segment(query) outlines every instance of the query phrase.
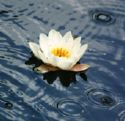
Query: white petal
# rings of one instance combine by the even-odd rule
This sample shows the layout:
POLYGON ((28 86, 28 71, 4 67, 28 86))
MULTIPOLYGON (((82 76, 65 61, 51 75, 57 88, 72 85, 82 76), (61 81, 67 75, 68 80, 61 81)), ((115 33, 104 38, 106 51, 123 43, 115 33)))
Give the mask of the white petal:
POLYGON ((81 37, 78 37, 73 40, 76 42, 76 43, 81 45, 81 37))
POLYGON ((44 52, 43 54, 41 50, 38 51, 39 57, 44 63, 48 63, 48 59, 44 54, 44 52))
POLYGON ((88 47, 88 44, 83 44, 85 45, 82 45, 78 52, 79 53, 77 57, 76 61, 77 63, 80 59, 85 53, 88 47))
POLYGON ((57 61, 58 59, 56 58, 59 58, 54 56, 50 53, 48 57, 49 59, 48 58, 48 63, 52 65, 53 66, 57 67, 57 61))
POLYGON ((74 40, 74 45, 72 49, 73 53, 77 53, 77 52, 81 46, 81 37, 79 37, 74 40))
POLYGON ((80 50, 80 54, 82 57, 85 53, 88 47, 88 44, 85 44, 81 46, 80 50))
POLYGON ((41 43, 47 43, 48 42, 48 38, 47 35, 43 34, 45 33, 40 33, 39 42, 42 46, 43 44, 41 43))
POLYGON ((64 70, 68 70, 71 69, 73 65, 72 64, 73 62, 70 58, 69 60, 67 59, 59 58, 57 62, 57 67, 64 70))
POLYGON ((78 53, 76 58, 74 62, 74 64, 76 64, 84 54, 88 47, 88 44, 86 44, 82 45, 82 46, 77 53, 78 53))
POLYGON ((70 40, 73 41, 73 37, 71 31, 67 32, 63 37, 64 41, 66 41, 66 42, 70 40))
POLYGON ((45 52, 45 55, 47 55, 48 49, 48 38, 45 34, 41 33, 40 36, 40 40, 39 41, 40 47, 44 54, 45 52))
POLYGON ((84 54, 88 47, 88 44, 86 44, 82 45, 82 47, 80 49, 79 48, 75 55, 73 55, 72 59, 74 60, 72 64, 73 67, 80 59, 84 54))
POLYGON ((55 44, 55 43, 59 43, 62 39, 62 34, 61 36, 60 32, 57 31, 53 29, 49 32, 48 38, 49 36, 49 41, 50 41, 55 44))
POLYGON ((63 37, 63 43, 62 43, 64 47, 68 48, 71 52, 72 50, 73 45, 74 47, 74 42, 73 37, 71 31, 67 32, 63 37))
POLYGON ((36 58, 40 59, 38 51, 40 50, 40 49, 39 45, 35 44, 37 43, 29 42, 30 49, 31 49, 35 57, 38 57, 36 58))

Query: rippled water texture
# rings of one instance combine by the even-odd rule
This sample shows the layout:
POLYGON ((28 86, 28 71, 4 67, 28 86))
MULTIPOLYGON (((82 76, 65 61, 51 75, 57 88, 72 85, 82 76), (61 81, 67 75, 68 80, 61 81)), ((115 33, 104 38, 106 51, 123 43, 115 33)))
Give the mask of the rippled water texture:
POLYGON ((0 0, 0 121, 125 121, 125 56, 125 0, 51 0, 0 0), (75 74, 69 73, 68 76, 59 76, 59 74, 50 73, 45 75, 40 74, 33 70, 34 65, 33 62, 40 64, 34 59, 30 60, 32 55, 27 42, 31 41, 38 43, 39 35, 42 32, 47 34, 51 28, 58 30, 63 34, 68 31, 71 30, 75 36, 82 36, 82 43, 89 43, 89 48, 84 57, 79 62, 90 64, 91 67, 86 74, 75 74))

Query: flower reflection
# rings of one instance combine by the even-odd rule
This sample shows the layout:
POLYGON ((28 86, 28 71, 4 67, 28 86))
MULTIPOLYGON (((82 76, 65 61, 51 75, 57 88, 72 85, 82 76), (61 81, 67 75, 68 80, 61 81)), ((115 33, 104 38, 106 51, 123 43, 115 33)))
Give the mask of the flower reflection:
POLYGON ((62 85, 67 87, 71 84, 70 83, 74 82, 75 84, 76 80, 75 73, 71 72, 61 71, 54 71, 52 72, 51 72, 43 74, 43 79, 45 80, 50 84, 51 84, 55 81, 58 76, 59 78, 59 79, 62 85))
MULTIPOLYGON (((59 80, 63 86, 68 87, 71 83, 75 83, 77 81, 76 76, 76 74, 80 76, 83 80, 87 81, 87 74, 86 76, 85 72, 79 72, 67 71, 61 70, 57 70, 55 71, 51 71, 47 73, 42 74, 43 76, 43 80, 45 80, 49 83, 47 84, 53 84, 54 81, 58 78, 59 78, 59 80)), ((33 70, 37 72, 38 73, 40 73, 39 70, 37 70, 40 65, 44 63, 43 62, 35 57, 33 54, 32 57, 29 58, 25 63, 25 64, 30 65, 34 65, 33 70)))

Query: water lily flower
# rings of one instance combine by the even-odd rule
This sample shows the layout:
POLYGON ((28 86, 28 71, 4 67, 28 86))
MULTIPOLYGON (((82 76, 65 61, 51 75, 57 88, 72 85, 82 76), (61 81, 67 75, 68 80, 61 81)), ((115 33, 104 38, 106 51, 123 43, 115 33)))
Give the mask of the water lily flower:
POLYGON ((76 64, 84 54, 88 47, 88 44, 81 44, 81 37, 73 38, 72 34, 70 31, 68 32, 63 36, 57 31, 52 29, 49 33, 48 36, 43 33, 40 34, 40 36, 39 45, 33 42, 29 42, 30 49, 31 49, 35 57, 43 61, 44 63, 39 68, 39 70, 43 73, 45 73, 49 71, 55 71, 61 69, 61 70, 74 71, 76 71, 74 72, 86 70, 90 67, 89 66, 88 64, 76 64))

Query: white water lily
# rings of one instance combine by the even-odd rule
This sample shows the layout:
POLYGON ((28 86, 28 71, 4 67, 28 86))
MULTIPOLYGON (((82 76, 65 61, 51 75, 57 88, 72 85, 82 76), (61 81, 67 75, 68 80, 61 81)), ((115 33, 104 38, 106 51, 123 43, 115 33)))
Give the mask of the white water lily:
MULTIPOLYGON (((30 49, 31 49, 35 57, 43 61, 47 66, 47 68, 49 64, 51 68, 52 67, 64 70, 71 70, 78 64, 76 64, 84 54, 88 47, 88 44, 81 45, 81 37, 73 38, 72 33, 70 31, 68 32, 63 36, 57 31, 52 29, 49 33, 48 36, 42 33, 40 35, 39 45, 35 43, 31 42, 29 42, 30 49)), ((86 65, 87 68, 90 66, 86 65)), ((44 67, 45 69, 45 66, 44 67)), ((50 70, 51 72, 51 69, 50 70)))

